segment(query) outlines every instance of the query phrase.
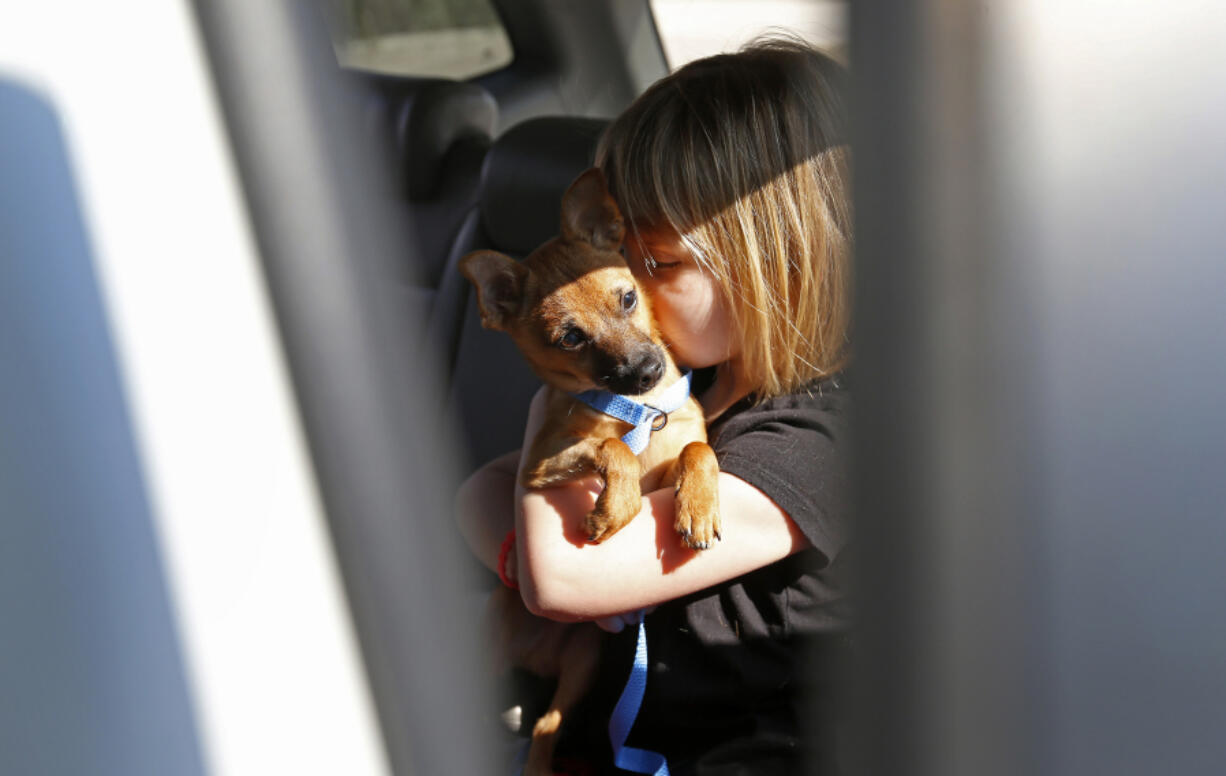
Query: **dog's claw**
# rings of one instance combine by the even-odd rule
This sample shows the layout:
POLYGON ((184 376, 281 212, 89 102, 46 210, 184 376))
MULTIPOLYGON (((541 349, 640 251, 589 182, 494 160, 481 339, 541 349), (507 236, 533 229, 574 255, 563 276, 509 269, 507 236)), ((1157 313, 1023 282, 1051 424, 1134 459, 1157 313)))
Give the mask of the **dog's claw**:
POLYGON ((705 540, 698 540, 691 532, 686 532, 683 536, 685 543, 689 548, 697 551, 706 550, 712 548, 721 537, 716 532, 713 537, 705 540))

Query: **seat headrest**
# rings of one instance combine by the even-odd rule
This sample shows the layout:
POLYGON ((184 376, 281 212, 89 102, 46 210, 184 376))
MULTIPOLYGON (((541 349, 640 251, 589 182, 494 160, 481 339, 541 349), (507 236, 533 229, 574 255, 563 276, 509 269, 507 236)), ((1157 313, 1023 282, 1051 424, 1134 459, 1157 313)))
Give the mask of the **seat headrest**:
POLYGON ((597 141, 609 122, 604 119, 565 117, 541 117, 525 121, 512 127, 498 137, 485 158, 482 175, 481 214, 483 227, 494 249, 522 257, 559 232, 561 199, 569 184, 593 163, 597 141))
POLYGON ((440 185, 440 173, 446 153, 459 141, 470 138, 488 141, 494 133, 498 115, 497 104, 492 95, 477 84, 434 78, 415 78, 372 75, 367 77, 371 86, 371 100, 367 103, 366 120, 375 133, 388 138, 404 192, 409 199, 425 199, 434 194, 440 185))

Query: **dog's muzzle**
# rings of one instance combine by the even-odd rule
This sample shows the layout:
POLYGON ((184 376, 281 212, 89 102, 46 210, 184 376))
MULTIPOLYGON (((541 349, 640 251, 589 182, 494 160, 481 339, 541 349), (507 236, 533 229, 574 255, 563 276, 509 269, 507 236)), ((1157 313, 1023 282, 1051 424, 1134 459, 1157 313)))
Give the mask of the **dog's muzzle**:
POLYGON ((637 352, 634 357, 616 364, 609 372, 605 385, 613 392, 626 395, 640 395, 649 391, 657 385, 664 373, 664 357, 655 347, 637 352))

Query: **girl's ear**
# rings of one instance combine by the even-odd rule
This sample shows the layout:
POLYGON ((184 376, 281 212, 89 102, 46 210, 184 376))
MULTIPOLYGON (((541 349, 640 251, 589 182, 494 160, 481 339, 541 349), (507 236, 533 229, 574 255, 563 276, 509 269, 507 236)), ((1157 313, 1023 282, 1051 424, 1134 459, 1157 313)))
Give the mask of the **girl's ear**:
POLYGON ((482 327, 498 330, 507 330, 518 313, 523 291, 523 279, 528 270, 518 261, 495 251, 483 250, 466 255, 459 263, 460 272, 475 286, 482 327))
POLYGON ((624 235, 623 219, 619 209, 608 191, 603 173, 597 168, 591 168, 579 176, 568 188, 562 199, 561 233, 564 239, 584 241, 602 250, 615 250, 621 245, 624 235))

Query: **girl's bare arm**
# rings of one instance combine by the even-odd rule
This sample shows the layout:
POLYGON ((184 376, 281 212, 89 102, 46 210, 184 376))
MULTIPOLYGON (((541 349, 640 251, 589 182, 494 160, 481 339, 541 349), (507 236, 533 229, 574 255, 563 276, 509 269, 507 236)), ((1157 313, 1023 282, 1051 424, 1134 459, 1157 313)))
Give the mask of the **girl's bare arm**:
MULTIPOLYGON (((517 533, 517 575, 525 603, 537 614, 563 621, 592 619, 651 606, 724 582, 783 558, 809 545, 794 523, 770 498, 748 483, 732 475, 720 473, 718 486, 723 539, 707 551, 691 551, 683 545, 673 530, 674 509, 672 488, 644 495, 642 512, 617 534, 598 546, 586 543, 580 524, 595 502, 599 482, 593 478, 553 488, 527 492, 513 483, 517 533)), ((543 402, 537 397, 530 411, 525 438, 531 438, 540 424, 543 402)))
POLYGON ((515 483, 521 452, 516 450, 487 463, 475 472, 461 485, 455 500, 455 519, 460 532, 470 549, 481 562, 496 572, 501 543, 514 525, 515 483))

